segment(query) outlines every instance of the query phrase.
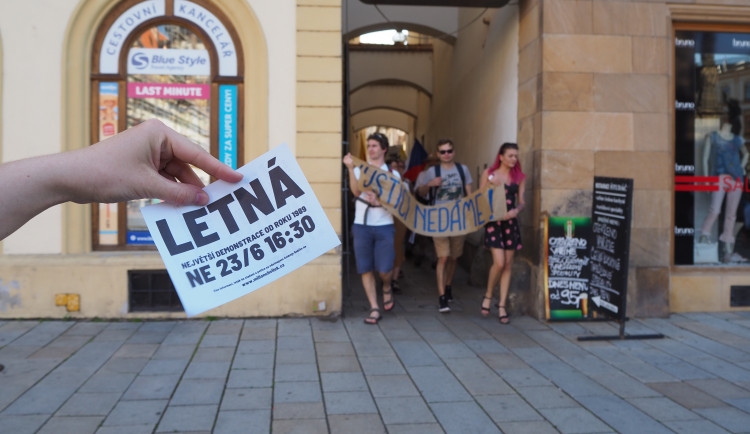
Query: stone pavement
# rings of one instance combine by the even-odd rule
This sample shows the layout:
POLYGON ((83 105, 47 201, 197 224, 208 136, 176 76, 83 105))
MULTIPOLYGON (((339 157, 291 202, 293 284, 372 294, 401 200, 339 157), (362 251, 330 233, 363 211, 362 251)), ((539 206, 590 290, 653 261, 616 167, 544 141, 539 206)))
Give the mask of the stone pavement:
POLYGON ((395 307, 376 327, 362 323, 367 311, 358 286, 345 299, 345 317, 330 319, 304 318, 102 322, 98 321, 0 321, 0 405, 0 433, 254 433, 371 433, 491 433, 496 432, 519 433, 703 433, 750 432, 750 312, 677 314, 668 319, 633 320, 627 323, 627 333, 663 333, 667 338, 655 340, 577 341, 578 336, 618 334, 614 324, 607 322, 545 322, 515 315, 510 325, 500 325, 495 317, 483 318, 478 313, 483 290, 456 284, 453 312, 439 315, 430 272, 420 274, 409 269, 395 307))

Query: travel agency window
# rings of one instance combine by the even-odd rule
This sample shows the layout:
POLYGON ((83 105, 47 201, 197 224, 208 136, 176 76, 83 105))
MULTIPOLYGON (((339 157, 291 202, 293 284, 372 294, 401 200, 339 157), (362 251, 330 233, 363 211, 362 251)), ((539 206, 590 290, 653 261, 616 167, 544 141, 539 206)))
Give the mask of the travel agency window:
POLYGON ((749 144, 750 136, 750 26, 703 26, 693 24, 675 26, 674 50, 675 68, 675 170, 674 265, 727 266, 750 266, 750 185, 747 177, 750 160, 749 144))
MULTIPOLYGON (((242 56, 237 37, 225 16, 208 2, 179 0, 132 0, 118 4, 107 17, 98 31, 94 47, 91 78, 92 102, 92 143, 98 142, 149 119, 155 118, 199 144, 222 161, 237 169, 237 161, 243 161, 242 124, 242 56)), ((95 204, 92 208, 92 238, 94 250, 145 250, 156 249, 139 209, 159 200, 145 199, 113 204, 95 204)), ((206 185, 212 181, 206 173, 195 169, 206 185)))

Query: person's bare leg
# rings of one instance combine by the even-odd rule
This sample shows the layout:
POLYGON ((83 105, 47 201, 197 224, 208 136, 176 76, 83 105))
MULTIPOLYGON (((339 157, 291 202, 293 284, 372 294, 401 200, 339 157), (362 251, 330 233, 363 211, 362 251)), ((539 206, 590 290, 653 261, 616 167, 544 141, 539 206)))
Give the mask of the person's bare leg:
POLYGON ((393 275, 392 270, 386 273, 379 273, 381 279, 383 283, 383 298, 384 310, 392 310, 394 301, 391 285, 391 279, 393 275))
POLYGON ((448 257, 445 266, 445 277, 443 289, 446 286, 451 286, 455 272, 457 264, 457 260, 452 257, 448 257))
POLYGON ((482 302, 482 308, 486 308, 488 313, 491 306, 491 301, 495 287, 499 281, 502 272, 504 268, 505 260, 505 256, 502 249, 492 248, 490 249, 493 261, 489 271, 488 280, 485 297, 482 302))
MULTIPOLYGON (((366 295, 370 304, 371 309, 378 309, 379 307, 377 298, 376 283, 374 272, 367 272, 362 274, 362 280, 363 286, 365 290, 366 295)), ((372 311, 369 315, 373 318, 378 318, 380 314, 376 317, 372 311)))
POLYGON ((445 289, 446 265, 449 257, 440 257, 437 259, 436 272, 437 285, 439 296, 443 296, 445 289))
MULTIPOLYGON (((500 293, 499 304, 500 308, 498 313, 500 317, 507 316, 507 300, 511 278, 512 266, 515 251, 511 250, 505 250, 503 251, 505 258, 505 265, 500 277, 500 293)), ((503 323, 510 322, 507 319, 503 323)))

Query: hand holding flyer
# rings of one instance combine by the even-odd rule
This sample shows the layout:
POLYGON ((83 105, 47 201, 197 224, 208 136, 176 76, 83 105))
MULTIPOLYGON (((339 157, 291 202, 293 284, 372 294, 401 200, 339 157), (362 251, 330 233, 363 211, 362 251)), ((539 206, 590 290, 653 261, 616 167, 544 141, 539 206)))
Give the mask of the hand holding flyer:
POLYGON ((142 208, 142 213, 188 316, 193 316, 243 296, 289 273, 340 244, 335 232, 287 145, 281 145, 239 169, 244 176, 243 180, 235 185, 220 180, 205 187, 211 201, 205 207, 179 206, 163 203, 142 208))

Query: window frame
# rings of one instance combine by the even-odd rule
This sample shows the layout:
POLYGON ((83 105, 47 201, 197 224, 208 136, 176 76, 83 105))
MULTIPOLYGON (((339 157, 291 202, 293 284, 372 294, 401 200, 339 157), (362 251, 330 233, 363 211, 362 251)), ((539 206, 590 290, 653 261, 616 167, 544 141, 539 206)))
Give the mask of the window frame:
MULTIPOLYGON (((156 25, 175 25, 183 27, 196 34, 208 51, 211 64, 209 82, 211 91, 210 106, 210 124, 209 148, 212 155, 218 158, 219 150, 219 90, 222 85, 236 85, 236 161, 239 166, 244 160, 245 145, 244 140, 244 56, 238 35, 229 19, 215 5, 203 0, 188 0, 192 3, 207 10, 224 26, 233 44, 236 61, 236 75, 220 75, 219 53, 210 36, 197 23, 175 15, 175 0, 163 0, 165 7, 164 14, 144 21, 130 30, 122 43, 118 61, 117 74, 100 73, 101 49, 108 31, 121 16, 135 6, 149 1, 147 0, 127 0, 116 5, 101 22, 95 34, 91 51, 91 65, 89 81, 90 91, 90 144, 98 143, 100 126, 99 111, 99 84, 103 82, 116 82, 118 90, 118 109, 117 132, 125 131, 127 123, 127 57, 132 44, 143 31, 156 25)), ((127 244, 127 202, 119 202, 117 206, 117 244, 101 244, 99 228, 100 203, 91 204, 91 247, 93 251, 156 251, 155 244, 127 244)))

